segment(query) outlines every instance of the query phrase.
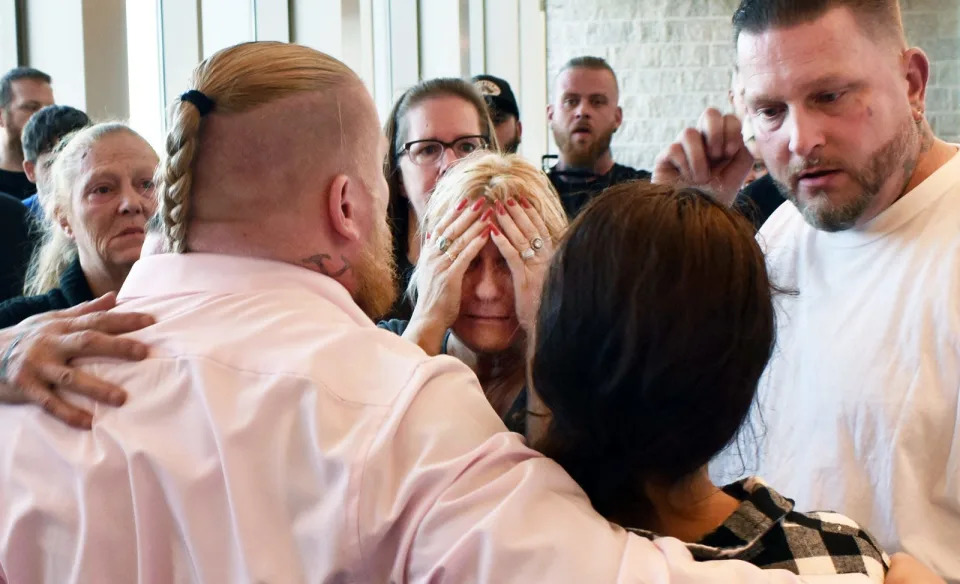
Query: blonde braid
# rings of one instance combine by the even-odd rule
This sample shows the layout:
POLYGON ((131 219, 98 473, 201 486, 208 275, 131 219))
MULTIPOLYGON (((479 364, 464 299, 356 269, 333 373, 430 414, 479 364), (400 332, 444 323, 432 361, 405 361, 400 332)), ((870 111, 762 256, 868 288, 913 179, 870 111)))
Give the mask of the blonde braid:
MULTIPOLYGON (((277 42, 263 41, 239 44, 219 51, 197 66, 191 80, 192 92, 203 93, 202 99, 212 101, 212 115, 237 113, 302 92, 335 90, 349 83, 363 85, 358 76, 341 62, 334 58, 304 46, 277 42)), ((201 122, 205 116, 193 102, 180 99, 173 106, 171 124, 166 143, 166 156, 157 176, 159 210, 166 250, 175 253, 186 253, 191 210, 194 165, 199 147, 201 122)))
POLYGON ((190 206, 190 196, 193 178, 192 166, 197 148, 201 118, 200 113, 195 106, 187 102, 179 101, 176 105, 172 126, 166 141, 166 158, 160 169, 160 184, 164 185, 160 192, 158 213, 162 220, 166 251, 176 253, 186 253, 187 228, 190 206))

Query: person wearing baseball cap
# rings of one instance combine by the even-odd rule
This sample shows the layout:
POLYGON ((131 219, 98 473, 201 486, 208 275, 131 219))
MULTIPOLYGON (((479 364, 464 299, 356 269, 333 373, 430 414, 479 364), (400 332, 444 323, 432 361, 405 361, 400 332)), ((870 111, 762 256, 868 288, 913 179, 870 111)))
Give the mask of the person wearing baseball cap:
POLYGON ((491 118, 494 123, 497 136, 502 151, 506 153, 516 153, 521 142, 522 130, 518 105, 510 85, 503 79, 489 75, 478 75, 473 77, 471 81, 485 99, 491 118))

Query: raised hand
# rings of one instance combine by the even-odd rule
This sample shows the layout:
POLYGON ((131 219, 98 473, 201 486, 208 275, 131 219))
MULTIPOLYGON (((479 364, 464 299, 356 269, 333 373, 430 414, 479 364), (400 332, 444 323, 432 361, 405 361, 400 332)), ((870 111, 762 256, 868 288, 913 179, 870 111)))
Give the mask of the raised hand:
POLYGON ((429 354, 434 355, 440 352, 445 333, 458 317, 460 310, 463 278, 467 269, 488 241, 490 226, 487 221, 492 213, 484 197, 470 203, 465 197, 455 208, 451 209, 428 235, 421 251, 416 270, 417 299, 410 323, 402 336, 419 345, 429 354))
POLYGON ((512 276, 518 322, 529 338, 533 333, 536 317, 540 302, 545 275, 554 251, 554 243, 543 219, 540 214, 526 198, 516 199, 510 198, 505 205, 497 201, 495 218, 501 229, 492 231, 491 237, 506 261, 512 276))
POLYGON ((753 157, 745 145, 742 137, 740 121, 732 114, 725 115, 711 107, 703 113, 696 128, 687 128, 681 132, 676 141, 665 149, 656 159, 653 173, 652 182, 660 184, 675 184, 681 186, 696 186, 711 194, 719 201, 727 205, 732 205, 754 163, 753 157))

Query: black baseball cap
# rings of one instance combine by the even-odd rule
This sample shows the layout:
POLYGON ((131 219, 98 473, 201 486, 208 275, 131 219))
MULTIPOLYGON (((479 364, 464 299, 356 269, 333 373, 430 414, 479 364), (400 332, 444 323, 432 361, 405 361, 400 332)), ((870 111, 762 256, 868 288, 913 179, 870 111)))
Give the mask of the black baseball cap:
POLYGON ((509 114, 514 116, 519 120, 520 114, 516 99, 509 84, 504 79, 489 75, 477 75, 470 80, 484 98, 488 106, 492 110, 493 118, 498 113, 509 114))

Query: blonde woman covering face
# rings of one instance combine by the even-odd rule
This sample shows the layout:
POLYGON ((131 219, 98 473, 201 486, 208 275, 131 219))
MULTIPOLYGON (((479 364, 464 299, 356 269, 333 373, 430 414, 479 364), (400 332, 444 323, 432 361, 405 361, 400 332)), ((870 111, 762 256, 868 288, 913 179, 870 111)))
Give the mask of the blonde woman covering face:
POLYGON ((545 272, 553 253, 554 243, 566 227, 566 218, 547 176, 518 156, 486 152, 463 159, 442 177, 426 206, 420 235, 422 250, 407 293, 416 301, 411 321, 391 320, 380 324, 421 346, 428 354, 450 354, 468 364, 477 375, 492 406, 512 431, 525 433, 527 409, 524 370, 527 340, 532 330, 545 272))

